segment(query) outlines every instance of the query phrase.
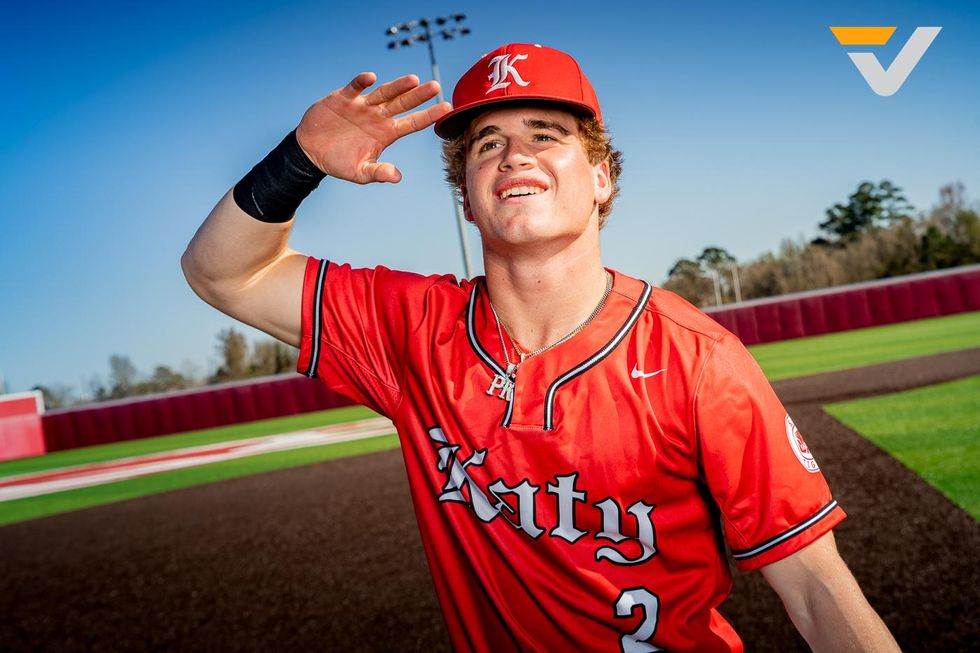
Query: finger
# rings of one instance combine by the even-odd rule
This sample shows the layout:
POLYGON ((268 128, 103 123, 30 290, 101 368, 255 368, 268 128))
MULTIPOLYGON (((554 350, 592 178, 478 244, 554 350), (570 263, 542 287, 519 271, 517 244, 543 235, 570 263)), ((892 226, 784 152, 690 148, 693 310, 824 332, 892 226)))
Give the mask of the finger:
POLYGON ((392 98, 384 107, 384 112, 389 116, 394 116, 407 111, 414 109, 437 95, 439 91, 439 85, 436 81, 431 81, 416 87, 404 93, 392 98))
POLYGON ((352 100, 361 94, 364 90, 372 85, 376 82, 377 78, 376 74, 372 72, 361 72, 351 82, 340 90, 340 94, 346 98, 352 100))
POLYGON ((451 111, 453 107, 447 102, 443 102, 427 109, 416 111, 396 120, 395 125, 396 133, 401 137, 411 133, 419 131, 426 128, 451 111))
POLYGON ((402 177, 400 172, 393 164, 385 162, 366 163, 363 170, 371 181, 378 182, 398 183, 402 177))
POLYGON ((380 86, 365 97, 365 102, 369 105, 377 105, 388 101, 418 86, 419 84, 419 79, 415 74, 410 74, 386 83, 380 86))

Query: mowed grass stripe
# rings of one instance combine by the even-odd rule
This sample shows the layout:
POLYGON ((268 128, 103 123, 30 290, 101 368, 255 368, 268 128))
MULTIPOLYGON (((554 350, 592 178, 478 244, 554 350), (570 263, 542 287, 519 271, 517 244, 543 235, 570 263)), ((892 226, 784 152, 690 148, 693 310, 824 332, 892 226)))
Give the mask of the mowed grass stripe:
POLYGON ((980 375, 968 378, 889 395, 828 405, 823 408, 836 418, 887 451, 976 518, 980 520, 980 375))
POLYGON ((290 450, 220 462, 69 491, 21 499, 0 503, 0 526, 42 517, 188 487, 221 481, 334 459, 360 455, 397 448, 399 445, 397 435, 384 435, 365 439, 290 450))
POLYGON ((929 319, 757 345, 748 348, 770 381, 865 366, 897 360, 980 347, 980 311, 929 319))
POLYGON ((377 417, 377 413, 360 405, 231 425, 150 438, 131 440, 50 453, 45 455, 10 461, 0 462, 0 478, 13 475, 155 453, 234 440, 274 435, 377 417))

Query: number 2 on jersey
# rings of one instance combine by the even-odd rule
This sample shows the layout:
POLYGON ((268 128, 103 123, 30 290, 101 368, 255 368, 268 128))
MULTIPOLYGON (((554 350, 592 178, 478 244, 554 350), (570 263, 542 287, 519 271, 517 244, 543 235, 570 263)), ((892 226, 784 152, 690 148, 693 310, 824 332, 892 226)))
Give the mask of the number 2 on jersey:
POLYGON ((643 617, 638 628, 631 633, 622 636, 620 642, 623 653, 646 653, 665 650, 646 642, 655 634, 658 622, 660 601, 658 596, 643 587, 624 589, 615 602, 615 615, 618 619, 631 617, 635 608, 639 608, 643 617))

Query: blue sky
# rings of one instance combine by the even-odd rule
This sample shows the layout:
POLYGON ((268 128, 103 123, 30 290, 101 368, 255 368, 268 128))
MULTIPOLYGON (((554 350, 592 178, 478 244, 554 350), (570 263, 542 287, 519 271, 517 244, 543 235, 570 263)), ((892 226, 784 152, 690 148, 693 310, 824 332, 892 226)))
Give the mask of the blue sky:
MULTIPOLYGON (((891 179, 922 210, 935 203, 939 186, 960 179, 973 199, 980 197, 980 5, 974 2, 824 2, 811 4, 743 2, 560 3, 377 2, 363 3, 173 0, 168 3, 21 3, 6 9, 0 33, 0 275, 0 371, 12 392, 40 383, 78 386, 106 371, 109 354, 127 354, 143 372, 158 364, 213 366, 215 333, 233 323, 194 297, 179 272, 179 257, 194 231, 220 196, 297 123, 308 104, 367 69, 387 79, 408 72, 429 76, 425 47, 388 51, 384 29, 393 22, 463 11, 472 35, 436 45, 447 93, 461 73, 483 53, 505 42, 536 42, 566 50, 577 58, 597 89, 607 123, 626 158, 622 195, 603 235, 605 264, 659 284, 676 258, 695 255, 707 244, 723 246, 744 261, 777 247, 783 238, 813 237, 827 207, 844 199, 864 180, 891 179), (873 50, 886 67, 917 26, 944 28, 897 95, 875 96, 847 57, 847 50, 873 50), (828 30, 828 25, 896 25, 890 44, 875 48, 841 47, 828 30)), ((362 187, 326 180, 301 209, 292 245, 305 252, 355 264, 463 274, 452 210, 441 176, 438 140, 431 131, 396 144, 386 154, 405 174, 402 184, 362 187)), ((478 261, 477 233, 470 231, 471 252, 478 261)))

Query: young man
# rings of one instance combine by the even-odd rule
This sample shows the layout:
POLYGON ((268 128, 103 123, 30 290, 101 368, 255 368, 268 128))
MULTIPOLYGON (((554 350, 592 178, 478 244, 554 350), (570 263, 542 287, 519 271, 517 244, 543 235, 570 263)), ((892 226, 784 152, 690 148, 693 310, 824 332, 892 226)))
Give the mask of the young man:
POLYGON ((800 631, 815 650, 897 651, 897 646, 835 551, 831 528, 843 518, 802 438, 752 359, 734 336, 672 294, 601 266, 599 231, 615 195, 620 156, 608 143, 594 90, 571 56, 537 45, 511 44, 487 54, 459 81, 450 105, 416 109, 436 94, 437 85, 406 76, 366 92, 376 77, 367 72, 310 107, 296 130, 222 199, 196 234, 182 260, 190 285, 218 309, 300 348, 299 370, 391 418, 398 429, 425 550, 453 644, 459 651, 741 651, 741 641, 716 610, 730 590, 731 579, 722 539, 742 569, 759 569, 778 593, 800 631), (480 231, 486 275, 474 280, 422 276, 383 268, 357 269, 304 256, 287 247, 294 210, 325 174, 357 183, 400 181, 398 169, 377 159, 388 144, 433 124, 444 139, 448 176, 462 194, 466 216, 480 231))

